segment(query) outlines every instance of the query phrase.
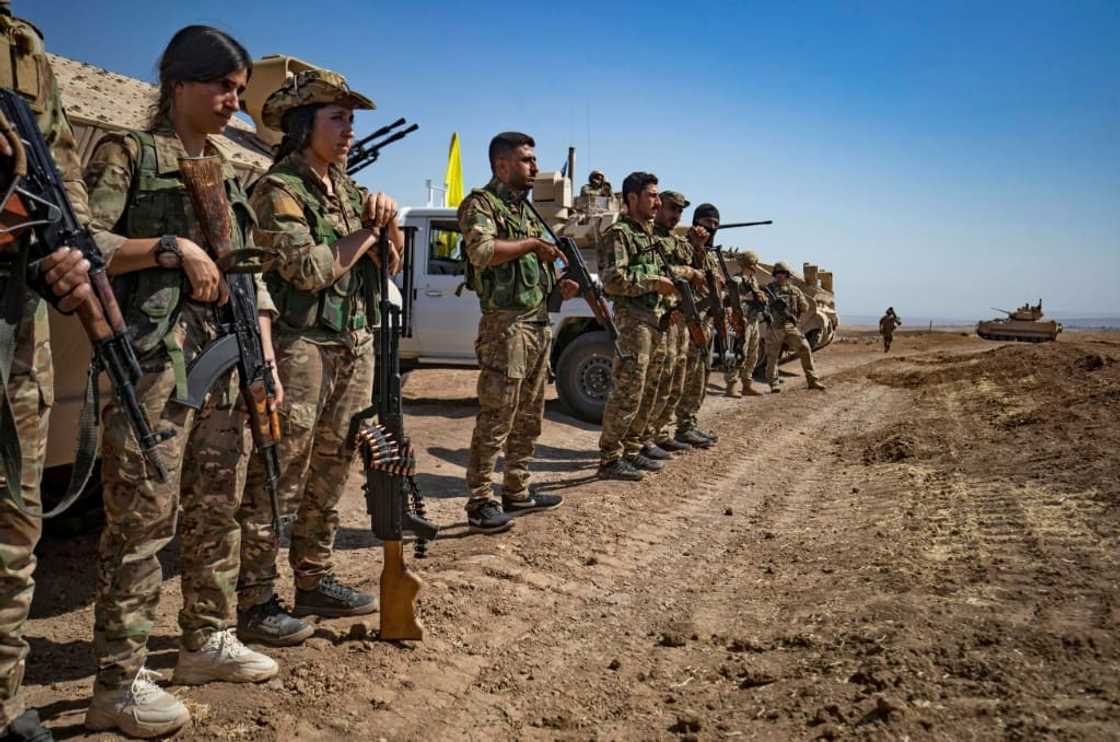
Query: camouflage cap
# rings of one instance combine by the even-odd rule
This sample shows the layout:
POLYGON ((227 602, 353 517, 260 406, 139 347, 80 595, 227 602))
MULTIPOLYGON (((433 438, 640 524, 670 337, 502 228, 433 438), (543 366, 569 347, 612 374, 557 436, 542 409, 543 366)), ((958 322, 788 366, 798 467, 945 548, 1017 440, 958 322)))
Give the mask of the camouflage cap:
POLYGON ((681 193, 670 190, 666 190, 660 192, 661 201, 667 201, 683 209, 688 207, 690 203, 681 193))
POLYGON ((779 273, 785 273, 787 276, 792 275, 792 272, 787 264, 783 261, 779 261, 774 264, 771 274, 775 275, 779 273))
POLYGON ((760 261, 758 254, 752 250, 747 250, 737 254, 738 262, 742 265, 757 265, 760 261))
POLYGON ((281 87, 270 95, 263 105, 261 118, 262 124, 281 131, 283 114, 291 109, 312 104, 336 104, 355 110, 372 110, 376 108, 372 100, 350 89, 344 77, 330 70, 313 69, 303 71, 287 79, 281 87))

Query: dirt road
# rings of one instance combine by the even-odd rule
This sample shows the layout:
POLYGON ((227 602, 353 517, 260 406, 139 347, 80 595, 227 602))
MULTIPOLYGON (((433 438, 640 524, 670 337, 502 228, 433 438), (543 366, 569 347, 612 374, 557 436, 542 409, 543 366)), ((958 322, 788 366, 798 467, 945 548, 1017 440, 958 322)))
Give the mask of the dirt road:
MULTIPOLYGON (((325 621, 305 647, 271 651, 283 665, 281 677, 264 686, 180 689, 196 720, 179 738, 247 740, 802 739, 850 737, 884 739, 1102 739, 1120 736, 1120 608, 1117 604, 1120 551, 1120 482, 1113 467, 1120 437, 1120 334, 1066 333, 1056 345, 998 345, 953 333, 899 336, 889 357, 858 332, 818 356, 828 392, 808 392, 800 376, 788 378, 783 394, 738 400, 710 397, 702 422, 722 436, 716 449, 688 453, 639 485, 594 481, 598 429, 572 420, 552 401, 535 471, 537 485, 568 499, 558 512, 524 515, 510 533, 495 537, 467 536, 463 522, 462 475, 474 413, 472 371, 416 372, 406 384, 410 430, 426 452, 419 461, 431 517, 447 527, 424 562, 411 562, 427 583, 421 599, 428 640, 405 648, 367 640, 373 622, 325 621)), ((94 664, 90 650, 93 535, 44 548, 30 636, 29 702, 42 708, 60 738, 79 737, 94 664)), ((338 556, 341 577, 375 590, 381 555, 370 535, 355 477, 349 482, 338 556)), ((172 552, 150 666, 167 672, 174 665, 179 586, 172 552)))

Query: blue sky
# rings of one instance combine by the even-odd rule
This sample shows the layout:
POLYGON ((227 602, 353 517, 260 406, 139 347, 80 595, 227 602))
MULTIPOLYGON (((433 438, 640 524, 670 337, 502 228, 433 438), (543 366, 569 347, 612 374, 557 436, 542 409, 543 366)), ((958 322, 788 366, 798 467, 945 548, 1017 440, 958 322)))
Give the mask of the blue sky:
POLYGON ((834 270, 840 314, 877 314, 888 304, 909 316, 972 319, 991 316, 990 308, 1041 298, 1052 312, 1120 314, 1120 2, 920 3, 885 2, 805 3, 531 3, 229 2, 77 2, 73 0, 14 0, 14 10, 42 27, 51 51, 154 82, 156 60, 173 31, 187 23, 211 23, 233 34, 256 56, 283 52, 341 72, 380 107, 359 117, 359 130, 370 130, 404 115, 422 128, 390 149, 360 179, 410 205, 423 205, 425 179, 442 180, 450 132, 460 131, 467 186, 486 182, 486 144, 496 131, 518 128, 535 136, 542 168, 559 168, 571 143, 577 147, 577 176, 597 166, 617 185, 633 169, 654 171, 664 186, 719 205, 725 221, 774 219, 775 225, 725 235, 724 244, 755 248, 768 260, 811 261, 834 270))

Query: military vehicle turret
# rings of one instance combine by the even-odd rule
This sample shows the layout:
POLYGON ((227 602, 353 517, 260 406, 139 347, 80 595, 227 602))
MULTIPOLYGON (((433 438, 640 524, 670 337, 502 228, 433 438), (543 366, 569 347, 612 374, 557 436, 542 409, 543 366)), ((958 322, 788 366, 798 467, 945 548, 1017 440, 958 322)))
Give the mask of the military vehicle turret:
POLYGON ((978 336, 984 339, 1000 341, 1037 342, 1055 341, 1063 328, 1062 324, 1053 320, 1044 321, 1041 298, 1036 306, 1028 302, 1012 311, 996 308, 992 309, 1005 313, 1007 317, 978 322, 976 331, 978 336))

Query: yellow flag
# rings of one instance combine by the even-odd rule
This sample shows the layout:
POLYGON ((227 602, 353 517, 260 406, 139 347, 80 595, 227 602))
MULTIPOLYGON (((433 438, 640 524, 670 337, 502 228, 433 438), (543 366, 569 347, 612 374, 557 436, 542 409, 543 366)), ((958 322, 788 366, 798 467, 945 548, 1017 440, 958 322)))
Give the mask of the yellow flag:
POLYGON ((445 184, 447 188, 446 197, 446 206, 451 207, 458 207, 463 199, 463 182, 459 136, 456 131, 452 136, 450 143, 448 162, 445 175, 445 184))

